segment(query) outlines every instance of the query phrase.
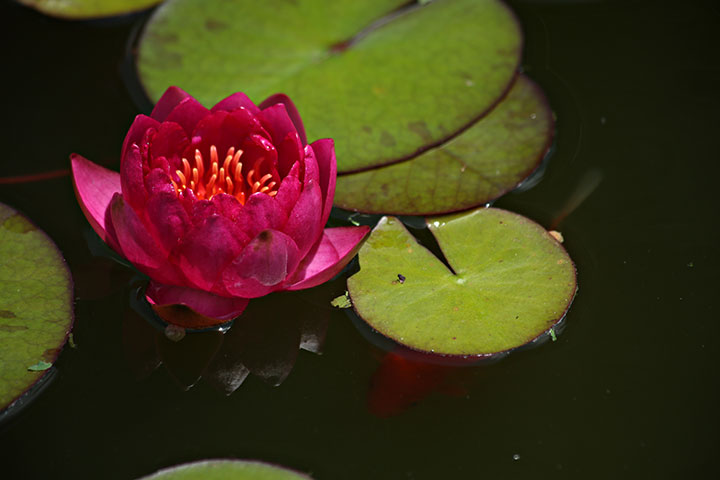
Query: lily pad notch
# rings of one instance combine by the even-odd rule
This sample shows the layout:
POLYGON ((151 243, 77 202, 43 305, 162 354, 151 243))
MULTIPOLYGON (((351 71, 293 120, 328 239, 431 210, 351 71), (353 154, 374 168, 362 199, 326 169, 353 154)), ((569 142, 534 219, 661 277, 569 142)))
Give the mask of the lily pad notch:
POLYGON ((426 218, 427 226, 436 239, 452 270, 415 239, 399 220, 393 217, 383 217, 359 252, 360 271, 348 279, 348 290, 356 313, 377 332, 413 350, 447 356, 489 357, 529 344, 547 332, 563 319, 571 304, 577 289, 575 266, 562 245, 538 224, 518 214, 495 208, 480 208, 468 212, 426 218))

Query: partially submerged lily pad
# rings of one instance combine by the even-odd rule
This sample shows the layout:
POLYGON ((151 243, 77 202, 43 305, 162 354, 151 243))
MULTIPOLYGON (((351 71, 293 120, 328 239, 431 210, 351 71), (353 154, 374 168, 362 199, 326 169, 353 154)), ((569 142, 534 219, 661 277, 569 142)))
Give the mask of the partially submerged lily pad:
POLYGON ((511 11, 500 0, 437 0, 433 2, 410 3, 405 0, 310 0, 295 2, 283 0, 220 2, 197 0, 176 0, 167 2, 156 11, 141 36, 137 64, 141 81, 151 99, 156 100, 169 85, 180 85, 204 104, 212 104, 239 89, 257 101, 280 91, 289 95, 298 107, 310 138, 331 137, 335 140, 339 172, 351 172, 396 162, 439 144, 486 113, 510 87, 521 57, 521 31, 511 11))
POLYGON ((484 204, 497 198, 518 185, 538 166, 548 152, 552 141, 554 124, 552 113, 541 89, 525 76, 520 75, 505 99, 488 114, 458 136, 443 144, 406 161, 361 172, 338 176, 334 205, 346 209, 369 213, 386 213, 408 215, 423 215, 461 210, 484 204))
POLYGON ((348 279, 348 289, 356 312, 375 330, 412 349, 446 355, 491 355, 527 344, 547 331, 563 318, 576 292, 576 278, 574 265, 563 247, 539 225, 520 215, 494 208, 480 208, 469 212, 428 218, 427 223, 452 270, 417 241, 395 217, 383 217, 359 253, 360 271, 348 279))
POLYGON ((161 2, 163 0, 65 0, 61 1, 55 0, 18 0, 19 2, 35 9, 47 15, 71 19, 90 19, 108 17, 126 14, 146 9, 161 2))
POLYGON ((312 477, 280 467, 256 461, 234 460, 206 460, 197 462, 180 465, 159 471, 139 480, 231 480, 308 480, 312 477))
POLYGON ((55 245, 46 235, 20 214, 6 205, 0 204, 0 366, 0 409, 7 407, 43 377, 56 359, 70 332, 73 320, 71 276, 62 256, 55 245))

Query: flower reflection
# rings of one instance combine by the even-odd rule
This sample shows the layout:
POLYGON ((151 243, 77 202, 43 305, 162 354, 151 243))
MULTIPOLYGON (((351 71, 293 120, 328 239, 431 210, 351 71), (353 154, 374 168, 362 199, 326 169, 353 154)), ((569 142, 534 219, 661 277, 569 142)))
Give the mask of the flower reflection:
MULTIPOLYGON (((123 344, 129 366, 138 378, 146 377, 163 364, 174 380, 184 389, 190 389, 201 377, 220 391, 229 395, 239 388, 251 373, 271 385, 278 386, 287 378, 295 363, 300 348, 318 354, 323 346, 330 313, 328 309, 321 309, 309 304, 302 293, 280 293, 253 301, 239 319, 227 330, 215 329, 176 335, 184 330, 165 326, 144 303, 140 287, 134 294, 137 300, 132 302, 134 308, 128 311, 123 324, 123 344)), ((177 315, 188 315, 189 309, 177 305, 177 315)))

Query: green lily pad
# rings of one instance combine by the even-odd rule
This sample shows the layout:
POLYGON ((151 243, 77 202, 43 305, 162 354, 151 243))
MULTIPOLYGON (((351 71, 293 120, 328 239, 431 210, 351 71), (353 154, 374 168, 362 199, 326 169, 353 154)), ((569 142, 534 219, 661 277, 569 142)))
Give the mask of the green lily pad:
POLYGON ((5 408, 41 379, 58 355, 69 334, 73 322, 72 295, 72 282, 69 270, 57 248, 47 236, 25 218, 8 206, 0 204, 0 366, 0 409, 5 408))
POLYGON ((334 204, 345 209, 369 213, 388 213, 406 215, 423 215, 461 210, 484 204, 500 196, 518 185, 538 166, 549 150, 554 130, 553 115, 541 89, 526 77, 520 75, 505 99, 488 114, 460 135, 441 145, 406 161, 361 172, 338 176, 334 204))
POLYGON ((516 73, 521 51, 521 30, 511 11, 498 0, 440 0, 407 6, 407 0, 283 0, 215 2, 200 0, 176 0, 167 2, 156 11, 141 35, 137 63, 140 79, 151 99, 157 100, 169 85, 179 85, 207 106, 240 89, 257 102, 279 91, 288 94, 298 107, 310 138, 334 137, 339 172, 351 172, 391 163, 411 156, 441 142, 482 116, 508 89, 516 73))
POLYGON ((296 472, 272 465, 255 461, 227 460, 206 460, 172 467, 143 478, 140 480, 239 480, 309 480, 310 477, 296 472))
POLYGON ((348 289, 356 312, 375 330, 412 349, 446 355, 491 355, 527 344, 547 331, 563 318, 576 292, 575 268, 564 248, 541 226, 522 216, 496 208, 481 208, 465 213, 427 218, 427 223, 453 271, 416 240, 395 217, 383 217, 359 252, 360 271, 348 279, 348 289))
POLYGON ((146 9, 161 2, 163 0, 64 0, 60 1, 56 0, 17 0, 21 3, 37 10, 47 15, 71 19, 87 19, 108 17, 126 14, 146 9))

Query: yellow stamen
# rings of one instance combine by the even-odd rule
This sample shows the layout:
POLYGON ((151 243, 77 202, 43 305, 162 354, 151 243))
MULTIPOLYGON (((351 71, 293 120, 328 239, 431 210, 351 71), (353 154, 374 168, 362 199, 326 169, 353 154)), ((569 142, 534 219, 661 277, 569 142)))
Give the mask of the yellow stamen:
POLYGON ((205 165, 202 153, 199 149, 195 149, 194 156, 194 167, 185 157, 181 158, 181 165, 176 171, 179 182, 171 179, 174 188, 178 195, 188 189, 192 190, 196 198, 207 201, 217 194, 226 193, 234 196, 243 206, 248 196, 257 192, 264 193, 272 197, 277 194, 275 187, 280 179, 273 180, 275 175, 267 171, 270 167, 262 168, 265 163, 265 157, 260 157, 255 161, 252 169, 243 178, 243 163, 239 161, 243 154, 243 150, 230 147, 224 156, 219 157, 216 145, 211 145, 209 149, 210 161, 207 166, 208 170, 207 179, 205 173, 205 165))
POLYGON ((187 159, 182 157, 183 169, 185 177, 189 177, 190 176, 191 168, 189 163, 187 159))

